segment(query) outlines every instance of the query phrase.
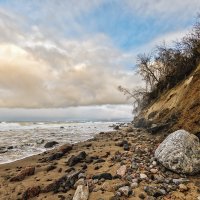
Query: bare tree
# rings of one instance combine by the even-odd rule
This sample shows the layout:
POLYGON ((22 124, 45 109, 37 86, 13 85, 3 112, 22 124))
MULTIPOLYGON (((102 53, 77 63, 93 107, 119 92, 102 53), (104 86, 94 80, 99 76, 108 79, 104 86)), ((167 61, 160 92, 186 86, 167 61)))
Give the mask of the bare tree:
POLYGON ((155 84, 159 82, 159 80, 156 74, 156 72, 154 64, 152 62, 152 57, 150 53, 149 55, 143 54, 139 54, 137 57, 137 65, 139 74, 142 76, 146 84, 146 89, 147 91, 151 91, 155 85, 155 84))
POLYGON ((145 89, 143 88, 135 88, 131 90, 128 89, 121 86, 119 86, 118 89, 121 92, 125 95, 126 95, 127 99, 131 99, 132 100, 133 108, 133 112, 136 113, 140 111, 144 106, 145 105, 143 105, 145 101, 144 100, 145 97, 147 93, 145 89))

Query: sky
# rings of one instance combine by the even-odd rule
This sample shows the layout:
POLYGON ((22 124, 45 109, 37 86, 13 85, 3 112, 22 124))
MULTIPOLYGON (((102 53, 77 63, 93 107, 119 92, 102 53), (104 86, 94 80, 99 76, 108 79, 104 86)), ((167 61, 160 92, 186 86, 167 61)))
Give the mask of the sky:
POLYGON ((200 0, 150 0, 65 0, 61 1, 53 0, 0 0, 0 121, 37 120, 88 120, 92 119, 97 120, 128 119, 132 119, 131 104, 116 88, 120 85, 129 89, 143 85, 141 78, 136 72, 135 64, 137 54, 150 51, 156 45, 160 44, 164 41, 169 44, 187 34, 191 28, 200 9, 200 0))

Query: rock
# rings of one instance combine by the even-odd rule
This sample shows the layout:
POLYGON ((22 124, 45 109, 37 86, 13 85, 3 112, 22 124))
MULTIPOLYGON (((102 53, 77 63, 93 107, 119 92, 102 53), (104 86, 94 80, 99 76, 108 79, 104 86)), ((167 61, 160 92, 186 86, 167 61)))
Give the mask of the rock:
POLYGON ((139 167, 138 163, 137 163, 134 161, 132 161, 131 166, 132 169, 137 170, 139 167))
POLYGON ((78 175, 78 179, 84 178, 85 180, 86 176, 84 173, 81 173, 78 175))
POLYGON ((8 152, 8 150, 6 149, 1 149, 0 151, 0 155, 1 154, 8 152))
POLYGON ((87 200, 89 196, 89 191, 88 186, 80 185, 79 185, 76 190, 74 195, 73 200, 87 200))
POLYGON ((125 132, 129 132, 127 133, 132 132, 133 132, 133 128, 130 126, 126 128, 125 127, 125 132))
POLYGON ((142 173, 140 175, 140 179, 146 179, 147 177, 147 175, 142 173))
POLYGON ((137 182, 133 182, 132 184, 131 182, 131 188, 134 189, 138 187, 138 183, 137 182))
POLYGON ((125 151, 129 151, 130 147, 129 149, 129 144, 125 144, 124 143, 123 148, 125 151))
POLYGON ((154 160, 152 163, 153 166, 156 166, 157 164, 156 160, 155 162, 154 160))
POLYGON ((15 176, 10 179, 11 183, 13 181, 19 181, 23 180, 26 176, 29 176, 34 175, 35 171, 35 167, 26 167, 26 168, 22 170, 15 176))
POLYGON ((140 199, 145 199, 145 197, 144 193, 140 193, 139 196, 140 199))
POLYGON ((49 184, 47 186, 43 187, 45 188, 41 191, 45 193, 50 192, 52 191, 56 193, 57 192, 61 190, 64 192, 67 192, 71 187, 72 189, 74 185, 78 179, 78 174, 79 176, 80 172, 76 172, 68 176, 65 175, 49 184))
POLYGON ((33 187, 29 187, 24 193, 22 197, 22 200, 27 200, 31 198, 35 197, 40 194, 41 189, 40 186, 35 186, 33 187))
POLYGON ((48 172, 55 169, 57 167, 54 165, 51 165, 47 166, 46 172, 47 171, 48 172))
POLYGON ((185 178, 181 178, 179 179, 173 179, 172 182, 177 185, 183 183, 191 182, 190 181, 190 180, 185 178))
POLYGON ((66 144, 62 145, 59 149, 59 152, 63 152, 61 153, 65 154, 72 150, 73 146, 70 144, 66 144))
POLYGON ((49 141, 51 142, 47 142, 44 146, 46 148, 51 148, 57 144, 59 143, 55 141, 49 141))
POLYGON ((132 191, 130 187, 128 186, 124 186, 118 189, 118 191, 123 195, 127 197, 131 194, 132 194, 132 191))
POLYGON ((117 124, 115 127, 114 125, 114 130, 119 130, 119 126, 117 124))
POLYGON ((105 191, 112 192, 113 189, 111 184, 108 182, 104 182, 101 187, 102 190, 105 191))
POLYGON ((155 156, 160 163, 167 168, 177 173, 194 174, 200 172, 200 151, 199 138, 194 135, 189 133, 184 130, 178 130, 169 135, 159 146, 156 150, 155 152, 155 156))
POLYGON ((116 174, 122 177, 126 174, 127 169, 126 165, 122 165, 117 171, 116 174))
POLYGON ((188 190, 187 186, 183 184, 180 184, 179 186, 179 190, 182 192, 184 192, 188 190))
POLYGON ((148 195, 158 198, 156 197, 162 196, 166 194, 166 191, 162 189, 160 189, 154 186, 146 186, 145 185, 144 190, 148 195))
POLYGON ((168 123, 162 123, 164 124, 160 123, 162 124, 153 124, 151 127, 147 128, 147 131, 152 134, 155 134, 161 131, 162 131, 167 128, 172 124, 168 123))
POLYGON ((38 144, 43 144, 45 140, 44 139, 40 139, 35 142, 38 144))
POLYGON ((95 175, 91 178, 94 179, 98 179, 99 180, 103 178, 103 179, 108 180, 112 180, 112 175, 109 173, 101 173, 103 174, 95 175))
POLYGON ((85 185, 85 181, 84 178, 79 179, 74 185, 75 190, 79 185, 85 185))
POLYGON ((82 161, 86 158, 87 154, 86 155, 85 151, 80 152, 77 156, 72 155, 74 156, 70 156, 72 157, 67 161, 67 164, 71 167, 82 161))
POLYGON ((55 153, 53 155, 49 156, 47 160, 49 161, 58 160, 59 159, 64 155, 63 152, 59 152, 55 153))
POLYGON ((124 140, 122 141, 117 143, 116 146, 118 146, 122 147, 126 144, 128 144, 128 141, 124 140))
POLYGON ((151 127, 152 123, 151 121, 144 118, 137 118, 137 116, 134 120, 134 126, 137 128, 147 128, 151 127))
POLYGON ((155 174, 159 171, 156 169, 150 169, 150 172, 154 174, 155 174))

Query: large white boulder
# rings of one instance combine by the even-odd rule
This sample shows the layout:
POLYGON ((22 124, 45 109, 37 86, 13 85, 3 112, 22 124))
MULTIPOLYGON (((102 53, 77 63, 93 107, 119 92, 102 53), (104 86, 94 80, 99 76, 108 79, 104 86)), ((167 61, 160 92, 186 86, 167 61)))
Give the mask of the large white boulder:
POLYGON ((159 146, 156 150, 155 152, 155 156, 160 163, 167 168, 175 172, 179 173, 190 174, 194 174, 200 172, 200 148, 199 139, 195 135, 191 134, 184 130, 179 130, 170 134, 159 146))

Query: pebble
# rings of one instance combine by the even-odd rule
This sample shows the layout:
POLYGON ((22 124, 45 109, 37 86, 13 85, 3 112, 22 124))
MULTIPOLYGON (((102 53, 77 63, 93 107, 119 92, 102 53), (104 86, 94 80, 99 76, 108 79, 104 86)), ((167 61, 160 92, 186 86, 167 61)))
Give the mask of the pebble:
POLYGON ((137 182, 133 182, 132 184, 131 182, 131 188, 134 189, 138 187, 138 183, 137 182))
POLYGON ((120 188, 119 189, 118 191, 125 196, 128 197, 132 192, 129 186, 124 186, 120 188))
POLYGON ((189 179, 181 178, 179 179, 173 179, 172 182, 178 185, 178 184, 185 183, 189 182, 189 179))
POLYGON ((153 166, 156 166, 157 164, 156 160, 155 162, 154 160, 152 163, 153 166))
POLYGON ((112 185, 108 182, 104 182, 101 187, 102 190, 110 192, 113 190, 112 187, 112 185))
POLYGON ((142 193, 140 193, 139 196, 140 199, 145 199, 145 195, 142 193))
POLYGON ((127 169, 126 165, 123 165, 118 169, 116 174, 122 177, 126 174, 127 169))
POLYGON ((188 190, 188 187, 186 185, 182 184, 179 185, 179 190, 182 192, 184 192, 188 190))
POLYGON ((140 175, 141 180, 142 179, 146 179, 147 177, 147 175, 142 173, 140 175))
POLYGON ((155 174, 159 171, 158 170, 153 168, 154 169, 150 169, 150 172, 154 174, 155 174))

